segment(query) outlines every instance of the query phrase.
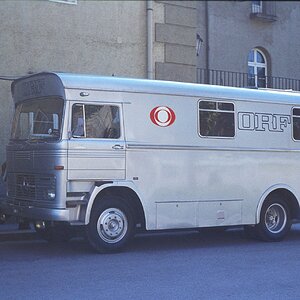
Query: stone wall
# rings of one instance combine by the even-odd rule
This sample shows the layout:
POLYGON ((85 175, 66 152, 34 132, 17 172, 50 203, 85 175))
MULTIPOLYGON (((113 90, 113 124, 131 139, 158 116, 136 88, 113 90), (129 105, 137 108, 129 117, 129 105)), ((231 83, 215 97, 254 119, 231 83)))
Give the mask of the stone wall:
POLYGON ((164 18, 158 22, 155 23, 155 44, 160 44, 160 47, 163 49, 164 57, 163 61, 156 61, 155 68, 155 75, 156 79, 171 80, 177 81, 192 82, 196 82, 196 32, 197 20, 196 1, 155 1, 160 4, 164 12, 164 18))

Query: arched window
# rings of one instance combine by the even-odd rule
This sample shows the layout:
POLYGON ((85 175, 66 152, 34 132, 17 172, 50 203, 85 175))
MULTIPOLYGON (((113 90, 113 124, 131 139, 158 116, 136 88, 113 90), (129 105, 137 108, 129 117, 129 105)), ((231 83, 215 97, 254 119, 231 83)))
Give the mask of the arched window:
POLYGON ((249 52, 248 57, 248 85, 254 87, 267 87, 267 83, 266 79, 267 73, 267 61, 265 56, 262 51, 256 48, 254 48, 249 52))

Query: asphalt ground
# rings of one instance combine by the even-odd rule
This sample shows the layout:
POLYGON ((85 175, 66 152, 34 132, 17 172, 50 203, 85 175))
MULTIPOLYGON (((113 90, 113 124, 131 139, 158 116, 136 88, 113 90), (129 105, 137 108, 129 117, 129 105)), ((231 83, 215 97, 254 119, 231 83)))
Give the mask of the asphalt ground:
POLYGON ((105 299, 182 300, 254 300, 299 300, 300 290, 299 270, 300 266, 300 224, 295 224, 286 239, 279 243, 266 243, 246 238, 241 227, 224 231, 212 230, 182 232, 152 233, 138 235, 122 253, 97 255, 84 239, 73 239, 66 243, 48 243, 42 240, 18 241, 0 243, 0 299, 27 300, 41 299, 46 300, 61 299, 65 300, 84 299, 105 299))

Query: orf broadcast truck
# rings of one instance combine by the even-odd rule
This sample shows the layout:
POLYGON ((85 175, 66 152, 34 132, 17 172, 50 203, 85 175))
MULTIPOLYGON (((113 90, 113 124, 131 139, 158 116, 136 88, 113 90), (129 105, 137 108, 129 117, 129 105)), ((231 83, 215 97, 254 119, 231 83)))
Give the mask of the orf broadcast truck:
POLYGON ((188 229, 205 227, 244 226, 247 233, 266 241, 279 241, 287 235, 293 221, 299 219, 300 183, 300 94, 290 91, 260 90, 182 83, 44 72, 20 78, 12 82, 12 93, 15 105, 15 111, 10 141, 7 147, 7 165, 8 197, 4 205, 7 213, 33 221, 44 226, 41 231, 49 232, 59 226, 82 226, 86 229, 89 242, 99 252, 116 251, 123 247, 138 230, 188 229))

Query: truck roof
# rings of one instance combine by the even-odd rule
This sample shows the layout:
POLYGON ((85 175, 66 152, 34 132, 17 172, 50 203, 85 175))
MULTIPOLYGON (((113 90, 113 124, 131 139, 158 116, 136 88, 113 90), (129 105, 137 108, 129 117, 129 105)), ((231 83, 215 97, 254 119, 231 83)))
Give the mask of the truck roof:
POLYGON ((19 78, 12 83, 12 92, 14 95, 15 86, 23 81, 27 82, 38 81, 38 80, 56 77, 54 81, 58 89, 70 89, 91 90, 112 91, 119 92, 142 93, 154 94, 177 95, 195 97, 201 97, 225 99, 231 99, 255 101, 272 102, 291 104, 300 104, 300 92, 266 89, 262 90, 258 89, 228 87, 222 86, 191 83, 186 83, 169 81, 114 77, 109 77, 94 75, 67 73, 43 72, 19 78))

